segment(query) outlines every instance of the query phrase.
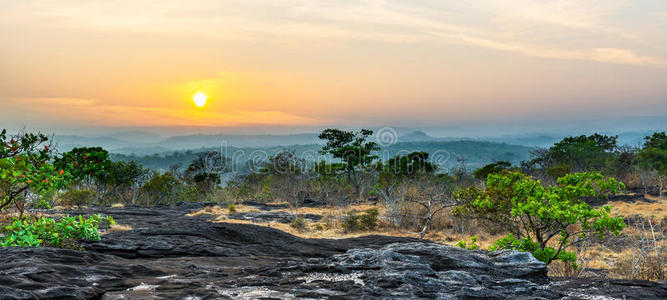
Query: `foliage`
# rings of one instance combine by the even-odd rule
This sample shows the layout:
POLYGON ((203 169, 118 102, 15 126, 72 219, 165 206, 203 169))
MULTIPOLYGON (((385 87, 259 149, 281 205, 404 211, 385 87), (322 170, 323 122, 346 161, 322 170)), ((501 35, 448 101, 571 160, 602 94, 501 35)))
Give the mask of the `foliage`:
POLYGON ((69 179, 73 181, 88 181, 98 178, 106 173, 105 167, 110 163, 108 150, 107 151, 100 147, 85 147, 81 148, 75 148, 59 157, 54 160, 54 165, 59 169, 65 170, 70 177, 69 179))
MULTIPOLYGON (((492 174, 487 178, 486 189, 482 191, 469 189, 462 196, 469 201, 460 205, 452 212, 457 215, 468 215, 493 221, 500 226, 507 226, 509 231, 518 236, 518 240, 526 239, 530 244, 521 243, 521 249, 535 254, 537 258, 549 263, 553 260, 567 258, 569 254, 561 254, 566 247, 570 246, 572 237, 582 239, 593 233, 602 239, 609 233, 616 235, 626 226, 622 218, 609 216, 610 207, 593 208, 583 201, 584 197, 600 198, 618 192, 624 185, 612 178, 607 179, 599 173, 579 173, 569 174, 558 179, 558 185, 545 187, 539 181, 519 172, 506 172, 497 174, 492 174), (554 251, 549 250, 551 240, 558 236, 554 251)), ((508 238, 506 243, 502 243, 497 247, 514 245, 513 240, 508 238)))
POLYGON ((506 161, 500 161, 489 164, 485 165, 485 166, 474 171, 473 174, 474 178, 480 180, 485 180, 488 176, 490 174, 497 173, 502 171, 511 169, 512 165, 510 162, 506 161))
POLYGON ((360 217, 359 215, 352 212, 349 212, 343 219, 341 225, 345 233, 355 232, 361 230, 359 223, 359 219, 360 217))
POLYGON ((167 204, 175 202, 179 200, 184 188, 183 184, 169 172, 165 172, 167 173, 154 175, 148 182, 143 185, 142 190, 144 192, 144 196, 151 200, 151 203, 160 204, 167 204))
POLYGON ((533 152, 535 157, 531 162, 531 164, 540 166, 545 169, 555 166, 567 166, 574 171, 601 171, 605 168, 607 163, 615 157, 613 153, 617 148, 617 140, 618 136, 611 136, 601 135, 597 133, 589 136, 584 135, 578 136, 567 137, 555 144, 547 150, 540 150, 533 152))
POLYGON ((644 148, 637 154, 636 161, 638 165, 642 168, 652 170, 664 176, 667 175, 667 149, 651 148, 644 148))
POLYGON ((380 149, 376 142, 368 142, 367 139, 373 134, 373 130, 363 129, 358 132, 346 131, 335 129, 325 129, 320 133, 319 138, 327 141, 320 151, 321 154, 329 154, 336 158, 341 160, 345 165, 345 169, 349 180, 355 187, 358 195, 360 188, 360 184, 356 175, 357 169, 369 165, 379 157, 370 153, 380 149))
POLYGON ((379 213, 378 209, 376 208, 373 208, 366 210, 365 213, 361 214, 359 218, 359 222, 360 228, 368 230, 374 230, 377 226, 377 221, 379 213))
POLYGON ((345 173, 346 168, 346 164, 342 163, 332 163, 328 164, 323 160, 314 165, 314 171, 321 177, 333 176, 336 175, 345 173))
POLYGON ((566 175, 571 172, 571 168, 569 165, 565 164, 560 164, 556 165, 550 166, 546 169, 546 174, 550 176, 552 178, 558 178, 566 175))
POLYGON ((113 225, 115 223, 112 217, 102 217, 99 215, 93 215, 88 218, 67 216, 59 220, 51 218, 39 218, 31 222, 26 219, 17 219, 11 225, 5 226, 2 230, 5 234, 4 239, 0 244, 2 247, 36 247, 40 246, 76 248, 76 242, 84 240, 100 241, 99 228, 99 224, 113 225))
POLYGON ((185 182, 196 185, 199 192, 204 196, 218 187, 221 182, 220 173, 224 171, 226 166, 226 161, 218 151, 208 151, 204 152, 198 153, 196 159, 191 162, 184 174, 185 182))
POLYGON ((530 252, 535 258, 548 264, 554 260, 559 260, 570 263, 573 269, 577 269, 578 267, 576 263, 576 254, 573 252, 558 250, 549 246, 541 247, 540 244, 532 240, 527 236, 519 239, 515 238, 511 233, 500 239, 495 241, 493 245, 488 248, 489 251, 508 250, 508 249, 521 251, 524 252, 530 252))
MULTIPOLYGON (((13 203, 22 212, 29 193, 45 193, 64 185, 67 174, 64 170, 59 170, 51 164, 52 150, 47 143, 48 139, 45 135, 24 133, 8 138, 6 130, 1 130, 0 135, 0 211, 13 203)), ((47 206, 40 196, 38 206, 47 206)))
POLYGON ((459 240, 456 245, 457 246, 464 249, 471 250, 476 250, 480 248, 480 246, 476 244, 478 238, 477 236, 473 236, 469 239, 471 240, 468 242, 464 240, 459 240))
POLYGON ((269 160, 260 171, 260 173, 268 174, 273 175, 285 175, 300 174, 304 171, 305 167, 305 160, 299 158, 295 155, 294 151, 285 150, 273 156, 269 157, 269 160))
POLYGON ((643 147, 646 148, 655 148, 660 149, 667 150, 667 133, 664 131, 660 132, 656 132, 654 133, 650 136, 646 136, 644 139, 644 143, 643 147))
POLYGON ((377 218, 380 212, 375 208, 366 210, 364 213, 358 214, 353 211, 348 213, 343 219, 342 226, 345 233, 367 230, 366 231, 374 230, 377 226, 377 218))
POLYGON ((93 191, 84 189, 72 189, 65 192, 59 196, 63 204, 68 205, 73 205, 80 206, 84 205, 89 204, 93 201, 97 194, 93 191))
POLYGON ((229 204, 228 207, 228 212, 231 214, 236 213, 237 209, 236 211, 236 206, 232 203, 233 204, 229 204))
POLYGON ((390 158, 383 166, 383 171, 389 173, 402 177, 413 177, 419 174, 432 174, 437 168, 438 166, 428 161, 429 155, 427 152, 413 152, 406 155, 390 158))
POLYGON ((640 168, 654 173, 658 180, 660 197, 662 193, 665 180, 667 176, 667 134, 664 132, 657 132, 650 136, 645 137, 644 147, 639 151, 634 159, 634 161, 640 168))
POLYGON ((148 175, 149 171, 141 166, 138 162, 134 161, 126 162, 113 162, 109 161, 104 167, 104 173, 97 175, 98 182, 101 184, 111 186, 112 188, 125 187, 131 187, 138 184, 148 175))

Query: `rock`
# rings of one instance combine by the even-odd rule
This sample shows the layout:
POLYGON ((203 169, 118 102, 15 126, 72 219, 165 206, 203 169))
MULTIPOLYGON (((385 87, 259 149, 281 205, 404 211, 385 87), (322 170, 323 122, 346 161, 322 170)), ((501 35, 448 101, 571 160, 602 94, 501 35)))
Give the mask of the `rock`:
MULTIPOLYGON (((237 213, 228 215, 228 218, 240 220, 246 220, 254 222, 263 223, 276 222, 280 223, 287 224, 291 223, 294 219, 295 215, 287 212, 281 211, 272 211, 270 212, 259 212, 237 213)), ((307 220, 313 222, 317 222, 322 219, 322 215, 312 214, 301 214, 297 215, 307 220)))
POLYGON ((596 280, 573 278, 552 280, 547 277, 545 265, 528 254, 514 251, 497 252, 473 251, 412 239, 381 236, 369 236, 352 239, 304 239, 270 228, 246 224, 214 223, 207 216, 189 217, 184 215, 198 208, 194 205, 186 207, 104 209, 95 212, 110 214, 122 224, 133 226, 133 230, 105 234, 101 241, 85 243, 86 252, 48 248, 0 248, 3 263, 0 267, 0 299, 275 299, 315 298, 354 299, 391 299, 395 298, 428 299, 459 299, 463 298, 508 299, 522 298, 529 299, 602 299, 606 297, 637 299, 667 299, 666 285, 662 283, 640 281, 596 280))
POLYGON ((285 204, 271 204, 263 203, 255 201, 246 201, 242 203, 243 205, 252 206, 260 210, 267 211, 269 211, 277 209, 285 209, 289 208, 289 205, 285 204))

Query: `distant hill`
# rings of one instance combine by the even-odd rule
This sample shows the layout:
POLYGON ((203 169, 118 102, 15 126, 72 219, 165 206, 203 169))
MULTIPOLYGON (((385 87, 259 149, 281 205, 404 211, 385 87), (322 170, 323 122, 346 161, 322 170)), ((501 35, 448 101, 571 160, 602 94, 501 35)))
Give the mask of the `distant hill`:
POLYGON ((119 140, 130 142, 134 142, 143 144, 148 143, 158 143, 164 140, 164 137, 158 134, 150 132, 142 131, 124 131, 122 132, 118 132, 107 135, 109 137, 119 140))
MULTIPOLYGON (((184 135, 165 138, 160 135, 144 131, 125 131, 94 137, 70 135, 55 136, 54 140, 60 151, 68 151, 74 147, 95 146, 100 146, 114 153, 128 155, 146 155, 170 153, 178 151, 207 148, 218 149, 223 146, 242 148, 260 148, 283 147, 297 145, 317 145, 323 143, 318 138, 316 133, 277 135, 245 135, 237 134, 184 135)), ((400 134, 396 140, 399 144, 406 143, 472 141, 524 146, 529 148, 536 147, 547 148, 567 135, 537 133, 530 134, 464 138, 442 137, 432 136, 425 132, 420 130, 396 129, 400 134)), ((601 134, 613 135, 619 134, 618 144, 622 145, 639 146, 643 141, 643 137, 655 131, 648 130, 639 130, 617 133, 600 131, 601 134)))
POLYGON ((418 130, 416 130, 400 136, 399 135, 398 142, 408 142, 429 141, 441 141, 446 139, 444 138, 439 138, 430 136, 426 133, 422 131, 418 130))
POLYGON ((186 149, 192 149, 204 147, 218 147, 224 143, 231 146, 240 147, 267 147, 283 145, 311 144, 318 143, 318 135, 313 133, 313 134, 272 135, 188 135, 172 137, 160 143, 160 146, 168 148, 181 150, 186 149))
MULTIPOLYGON (((386 160, 398 154, 402 155, 415 151, 424 151, 430 153, 445 170, 458 165, 457 158, 463 158, 467 167, 471 170, 478 168, 494 161, 505 160, 516 164, 523 160, 529 160, 531 151, 535 148, 524 146, 482 141, 422 141, 420 142, 402 142, 385 147, 376 153, 382 160, 386 160)), ((317 154, 322 145, 316 144, 301 145, 296 144, 294 145, 284 145, 265 147, 236 147, 232 146, 222 147, 208 147, 195 150, 185 150, 166 152, 161 154, 141 155, 137 154, 131 155, 114 153, 111 159, 123 161, 135 160, 150 168, 162 170, 167 170, 172 166, 177 165, 181 167, 187 166, 194 158, 197 152, 212 150, 222 152, 225 157, 234 157, 236 166, 244 166, 251 156, 256 161, 261 161, 282 151, 288 150, 292 151, 298 156, 310 162, 322 159, 330 159, 317 154)))

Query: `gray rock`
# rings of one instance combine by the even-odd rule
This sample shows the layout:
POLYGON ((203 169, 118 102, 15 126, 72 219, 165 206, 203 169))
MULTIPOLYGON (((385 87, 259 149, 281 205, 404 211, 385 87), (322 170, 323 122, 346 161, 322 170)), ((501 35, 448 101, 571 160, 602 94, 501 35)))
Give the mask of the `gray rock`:
POLYGON ((288 299, 292 298, 331 299, 518 299, 577 299, 588 298, 667 299, 667 288, 664 283, 623 280, 594 280, 578 278, 551 280, 547 277, 545 265, 528 254, 512 251, 495 252, 473 251, 412 239, 381 236, 369 236, 351 239, 302 239, 271 228, 245 224, 213 223, 206 216, 188 217, 184 215, 203 205, 189 204, 176 207, 109 209, 95 211, 111 215, 122 224, 131 225, 134 230, 105 234, 101 241, 85 243, 86 252, 48 248, 0 248, 0 299, 288 299))

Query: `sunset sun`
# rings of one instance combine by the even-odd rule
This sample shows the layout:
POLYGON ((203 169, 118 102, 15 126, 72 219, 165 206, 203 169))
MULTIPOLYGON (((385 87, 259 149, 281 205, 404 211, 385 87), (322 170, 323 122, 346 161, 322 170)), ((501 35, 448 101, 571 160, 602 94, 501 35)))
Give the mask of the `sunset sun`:
POLYGON ((198 107, 202 107, 206 105, 207 99, 207 95, 202 92, 198 92, 193 96, 193 100, 196 106, 198 107))

